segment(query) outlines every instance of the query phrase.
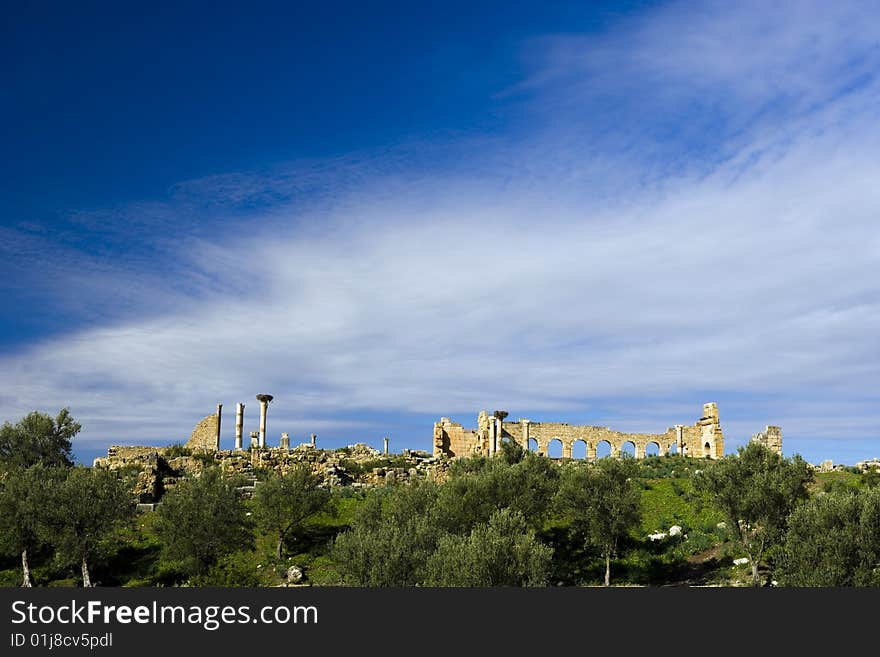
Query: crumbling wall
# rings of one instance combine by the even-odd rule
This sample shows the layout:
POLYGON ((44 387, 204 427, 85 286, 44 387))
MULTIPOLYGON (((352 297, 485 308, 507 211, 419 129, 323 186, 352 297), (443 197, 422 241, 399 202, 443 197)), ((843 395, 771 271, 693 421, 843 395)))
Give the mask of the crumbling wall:
POLYGON ((198 449, 202 450, 215 451, 219 449, 219 444, 218 439, 220 424, 220 418, 219 414, 213 414, 204 418, 197 424, 185 446, 190 449, 198 449))
MULTIPOLYGON (((692 426, 677 425, 659 434, 618 432, 607 427, 551 422, 532 422, 524 418, 517 421, 506 421, 501 424, 501 440, 508 438, 528 449, 531 441, 539 454, 548 455, 551 442, 561 442, 563 458, 571 458, 576 444, 581 441, 586 446, 586 459, 596 459, 597 447, 607 441, 612 456, 618 456, 627 443, 633 443, 635 458, 644 458, 649 445, 656 445, 658 454, 683 453, 690 456, 718 459, 723 456, 723 437, 716 403, 708 403, 703 405, 703 416, 692 426)), ((446 417, 434 426, 434 455, 452 457, 474 454, 491 455, 495 419, 484 410, 478 414, 476 430, 468 430, 446 417)))
POLYGON ((762 444, 778 454, 782 455, 782 434, 780 426, 773 426, 767 425, 764 432, 760 432, 754 435, 751 440, 762 444))

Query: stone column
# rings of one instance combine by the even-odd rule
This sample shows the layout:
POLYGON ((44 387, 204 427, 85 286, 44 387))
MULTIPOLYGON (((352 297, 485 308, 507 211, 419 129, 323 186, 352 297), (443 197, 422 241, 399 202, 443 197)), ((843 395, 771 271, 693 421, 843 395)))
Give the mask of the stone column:
POLYGON ((316 434, 312 433, 314 434, 311 434, 311 444, 312 448, 316 448, 316 434))
POLYGON ((280 446, 282 449, 289 450, 290 445, 289 442, 289 434, 286 432, 281 433, 280 446))
POLYGON ((236 406, 235 444, 235 450, 242 450, 243 420, 245 404, 238 402, 236 406))
POLYGON ((562 458, 566 458, 571 459, 572 457, 572 444, 563 442, 562 453, 562 458))
POLYGON ((250 432, 250 448, 253 449, 258 447, 258 432, 252 432, 254 431, 250 432))
POLYGON ((272 395, 264 394, 259 394, 255 397, 260 403, 260 419, 259 442, 259 446, 261 449, 266 447, 266 421, 268 404, 272 401, 273 397, 272 395))
POLYGON ((488 450, 488 456, 494 456, 495 452, 496 437, 497 427, 497 418, 490 418, 489 427, 488 450))
POLYGON ((389 454, 389 438, 385 436, 384 441, 384 454, 387 455, 389 454))
POLYGON ((588 441, 587 448, 587 457, 588 461, 596 461, 597 457, 597 447, 595 443, 589 443, 588 441))
POLYGON ((214 449, 219 451, 220 445, 221 426, 222 414, 222 403, 217 403, 217 417, 218 417, 216 434, 215 439, 215 444, 214 449))
POLYGON ((522 419, 520 420, 522 427, 523 447, 527 452, 529 449, 529 427, 530 421, 527 419, 522 419))
POLYGON ((676 436, 677 452, 680 456, 685 456, 685 448, 683 440, 683 425, 675 425, 676 436))

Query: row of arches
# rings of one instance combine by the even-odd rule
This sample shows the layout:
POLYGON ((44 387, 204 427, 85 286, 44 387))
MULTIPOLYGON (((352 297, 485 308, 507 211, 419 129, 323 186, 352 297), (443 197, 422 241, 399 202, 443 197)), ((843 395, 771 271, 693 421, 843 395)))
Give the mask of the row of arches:
MULTIPOLYGON (((565 457, 584 460, 591 457, 590 452, 590 447, 586 441, 581 439, 575 440, 571 445, 571 453, 567 455, 562 439, 551 439, 543 450, 536 439, 529 438, 529 450, 540 453, 551 458, 561 458, 565 457)), ((674 455, 678 453, 678 446, 674 442, 665 450, 657 441, 651 441, 645 444, 644 456, 674 455)), ((615 449, 608 440, 600 440, 595 447, 595 458, 602 458, 615 455, 615 449)), ((632 457, 643 456, 637 452, 635 443, 631 441, 626 441, 620 445, 617 455, 627 455, 632 457)), ((702 448, 702 456, 711 456, 712 445, 707 442, 702 448)))

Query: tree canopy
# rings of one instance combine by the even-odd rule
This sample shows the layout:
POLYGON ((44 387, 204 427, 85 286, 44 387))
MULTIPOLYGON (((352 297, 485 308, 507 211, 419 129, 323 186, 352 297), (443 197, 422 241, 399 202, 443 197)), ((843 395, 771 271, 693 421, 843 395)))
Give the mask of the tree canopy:
POLYGON ((783 584, 793 586, 880 586, 880 490, 861 491, 853 489, 819 495, 800 505, 791 514, 779 562, 779 577, 783 584))
POLYGON ((47 468, 40 463, 29 468, 14 468, 7 470, 0 480, 0 552, 7 554, 20 554, 22 563, 22 585, 26 587, 32 586, 29 562, 29 555, 45 544, 44 535, 40 530, 46 521, 47 512, 52 508, 49 499, 50 493, 64 480, 64 472, 58 468, 47 468))
POLYGON ((42 530, 44 540, 55 546, 59 558, 62 562, 79 565, 82 571, 83 585, 89 587, 91 583, 88 563, 101 553, 102 544, 119 522, 131 517, 134 505, 133 497, 126 483, 114 472, 96 468, 76 467, 67 471, 67 476, 55 486, 49 495, 49 506, 42 530))
POLYGON ((555 499, 557 507, 570 518, 572 529, 586 545, 598 549, 605 560, 605 587, 610 585, 610 559, 616 555, 621 543, 640 519, 640 495, 632 480, 637 476, 637 466, 633 459, 627 458, 618 459, 607 458, 599 460, 595 465, 574 465, 566 470, 555 499))
POLYGON ((154 530, 162 545, 162 557, 179 565, 183 572, 191 576, 205 575, 220 557, 237 550, 250 548, 253 543, 250 521, 233 481, 223 477, 218 468, 208 468, 198 477, 181 482, 166 494, 156 512, 154 530))
POLYGON ((807 497, 807 485, 814 477, 809 466, 799 455, 788 460, 759 443, 751 442, 744 447, 740 447, 737 453, 715 462, 694 478, 694 488, 707 494, 720 511, 725 514, 728 527, 737 543, 745 550, 751 564, 753 584, 760 584, 759 565, 768 548, 780 542, 786 527, 787 519, 797 502, 807 497))
POLYGON ((39 463, 48 466, 72 466, 71 453, 72 446, 71 440, 81 429, 81 425, 71 416, 67 408, 62 408, 54 418, 43 412, 33 411, 14 424, 7 421, 0 428, 0 464, 3 468, 16 467, 26 468, 39 463))
POLYGON ((258 488, 254 496, 254 517, 259 527, 277 534, 276 556, 280 561, 285 541, 302 525, 303 521, 325 507, 330 499, 330 492, 321 486, 321 477, 313 473, 309 465, 304 463, 299 465, 283 476, 271 477, 258 488))

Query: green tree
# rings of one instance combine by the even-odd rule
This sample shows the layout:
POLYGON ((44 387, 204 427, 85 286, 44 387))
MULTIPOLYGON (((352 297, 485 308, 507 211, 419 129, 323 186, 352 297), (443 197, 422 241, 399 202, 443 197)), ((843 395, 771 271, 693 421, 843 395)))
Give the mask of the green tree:
POLYGON ((101 554, 102 544, 113 532, 119 523, 132 517, 134 503, 128 487, 115 473, 105 470, 79 466, 68 470, 66 476, 49 494, 50 508, 41 529, 44 540, 55 546, 59 558, 63 563, 78 564, 81 569, 84 587, 92 587, 88 563, 101 554))
POLYGON ((154 530, 162 545, 162 555, 164 559, 175 562, 190 576, 204 576, 219 558, 234 551, 253 548, 253 536, 249 519, 233 482, 223 477, 217 468, 207 468, 199 477, 183 481, 166 493, 156 511, 154 530))
POLYGON ((519 511, 531 526, 539 531, 551 507, 553 498, 558 486, 558 468, 547 458, 528 452, 511 464, 504 457, 488 459, 478 457, 473 462, 477 467, 462 467, 454 470, 450 479, 440 488, 436 512, 437 522, 449 533, 466 534, 477 525, 487 523, 492 514, 501 509, 508 508, 519 511))
POLYGON ((610 586, 610 570, 611 560, 617 553, 621 542, 640 521, 640 492, 633 482, 638 469, 632 458, 618 458, 600 459, 596 464, 571 464, 564 471, 563 478, 555 499, 557 508, 570 518, 572 531, 580 537, 584 544, 598 549, 605 562, 604 586, 610 586))
POLYGON ((308 464, 300 464, 285 475, 271 477, 257 488, 254 498, 254 517, 258 526, 266 531, 277 534, 276 558, 280 560, 286 539, 302 526, 303 521, 324 508, 330 499, 329 491, 321 487, 321 477, 313 473, 308 464))
POLYGON ((795 508, 790 517, 779 561, 778 576, 784 584, 792 586, 852 586, 880 584, 880 491, 873 490, 861 492, 851 489, 827 494, 820 494, 795 508))
POLYGON ((47 468, 40 463, 29 468, 12 468, 0 476, 0 550, 7 554, 20 554, 23 574, 22 587, 32 587, 29 562, 29 555, 45 544, 39 528, 45 521, 47 510, 51 508, 48 495, 64 479, 64 471, 58 468, 47 468))
POLYGON ((437 486, 429 481, 395 487, 387 496, 381 489, 371 494, 353 522, 353 527, 337 536, 331 552, 346 582, 360 586, 414 586, 424 582, 426 562, 435 549, 443 532, 431 517, 437 496, 437 486))
POLYGON ((81 430, 81 425, 73 419, 67 408, 62 408, 54 419, 48 414, 37 411, 32 412, 25 416, 14 425, 7 421, 0 428, 0 467, 5 468, 15 467, 26 468, 39 463, 48 466, 72 466, 71 455, 71 439, 81 430))
POLYGON ((535 532, 520 512, 509 509, 501 509, 493 514, 487 524, 478 525, 466 536, 448 534, 440 538, 437 548, 427 561, 425 583, 430 586, 453 586, 476 587, 507 586, 546 586, 552 558, 552 549, 537 539, 535 532))
POLYGON ((751 442, 747 446, 739 448, 738 453, 715 462, 694 478, 695 489, 709 495, 715 505, 726 517, 728 529, 745 552, 750 561, 754 586, 760 585, 759 566, 767 549, 781 541, 786 527, 787 518, 798 501, 807 497, 807 485, 812 479, 812 469, 799 455, 788 460, 759 443, 751 442))

